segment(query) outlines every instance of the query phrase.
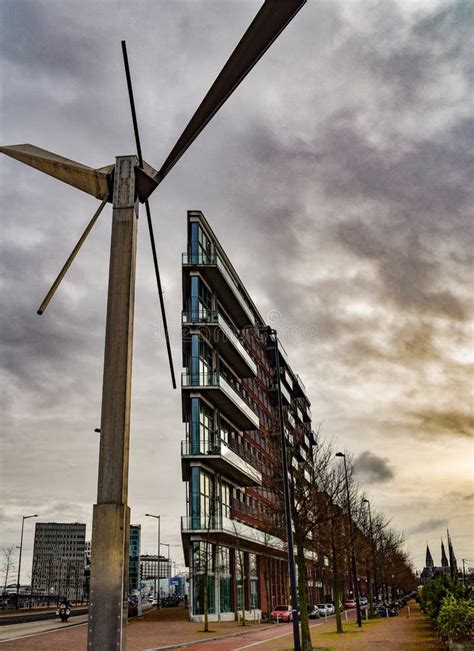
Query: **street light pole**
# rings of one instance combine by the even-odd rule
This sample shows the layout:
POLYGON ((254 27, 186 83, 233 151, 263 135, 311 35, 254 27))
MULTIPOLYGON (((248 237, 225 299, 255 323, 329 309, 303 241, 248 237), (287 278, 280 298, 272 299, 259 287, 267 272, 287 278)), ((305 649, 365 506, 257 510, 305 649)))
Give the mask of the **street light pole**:
MULTIPOLYGON (((372 555, 373 567, 374 593, 374 597, 377 603, 378 601, 378 595, 377 574, 376 555, 375 542, 373 530, 373 525, 371 515, 370 501, 366 497, 361 501, 367 504, 368 508, 369 522, 369 527, 371 542, 372 555)), ((371 613, 373 609, 373 603, 370 606, 371 613)))
POLYGON ((334 456, 338 457, 342 457, 344 461, 344 466, 346 489, 348 514, 351 545, 351 552, 352 568, 354 588, 354 593, 356 601, 357 624, 360 628, 362 625, 358 579, 354 536, 352 516, 347 467, 346 456, 343 452, 339 452, 334 456))
POLYGON ((281 450, 284 495, 286 522, 288 550, 288 561, 290 580, 292 615, 294 646, 294 651, 300 651, 301 647, 300 638, 297 588, 293 538, 292 515, 291 511, 290 492, 288 478, 288 465, 286 439, 284 429, 281 387, 280 367, 277 330, 269 328, 266 331, 269 336, 274 338, 277 382, 279 421, 280 428, 281 450))
POLYGON ((20 545, 19 549, 20 549, 19 553, 18 570, 17 582, 16 591, 16 609, 19 609, 19 595, 20 583, 21 571, 22 549, 23 544, 24 522, 25 520, 31 518, 35 518, 39 515, 35 514, 34 515, 22 516, 21 538, 20 545))
POLYGON ((161 520, 160 515, 148 514, 147 512, 146 517, 156 518, 158 522, 158 537, 157 546, 158 544, 157 553, 157 585, 155 582, 155 593, 157 600, 157 609, 160 609, 160 566, 160 550, 161 546, 160 537, 160 524, 161 520))

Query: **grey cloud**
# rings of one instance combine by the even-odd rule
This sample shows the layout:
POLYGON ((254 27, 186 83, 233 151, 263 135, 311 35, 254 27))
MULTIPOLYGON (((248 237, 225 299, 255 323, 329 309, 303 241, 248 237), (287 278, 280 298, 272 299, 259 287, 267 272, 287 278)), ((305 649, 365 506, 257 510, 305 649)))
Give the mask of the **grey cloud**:
POLYGON ((409 533, 412 534, 428 533, 437 529, 444 529, 448 522, 447 519, 437 518, 431 518, 423 521, 413 527, 409 529, 409 533))
POLYGON ((474 417, 467 412, 461 410, 457 411, 454 410, 444 411, 433 409, 431 410, 422 410, 411 413, 418 421, 420 426, 424 431, 427 436, 436 437, 450 435, 454 435, 460 437, 472 438, 474 435, 474 417))
POLYGON ((392 480, 395 476, 394 470, 389 461, 389 459, 381 457, 367 450, 366 450, 355 458, 354 463, 358 473, 361 474, 369 483, 386 482, 392 480))

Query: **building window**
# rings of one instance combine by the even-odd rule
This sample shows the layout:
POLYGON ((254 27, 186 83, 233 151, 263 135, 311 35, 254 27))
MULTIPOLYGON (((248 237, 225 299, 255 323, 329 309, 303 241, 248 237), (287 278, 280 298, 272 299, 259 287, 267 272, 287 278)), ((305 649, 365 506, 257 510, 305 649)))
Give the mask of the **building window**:
POLYGON ((193 529, 206 529, 214 525, 213 516, 215 511, 213 503, 214 495, 214 477, 204 470, 198 467, 191 467, 191 520, 193 529))
POLYGON ((190 316, 192 321, 203 319, 207 320, 208 314, 212 307, 212 302, 211 295, 207 287, 203 281, 199 276, 190 276, 190 290, 189 294, 190 298, 190 302, 188 308, 192 314, 190 316))
POLYGON ((224 547, 218 547, 218 564, 220 580, 220 612, 231 612, 231 583, 230 560, 230 553, 228 548, 224 547))
POLYGON ((209 345, 196 334, 191 335, 191 383, 193 386, 206 385, 210 383, 212 371, 212 350, 209 345))
POLYGON ((195 222, 190 222, 189 243, 191 262, 199 264, 200 263, 211 262, 211 242, 199 223, 195 222))
POLYGON ((250 606, 252 610, 260 608, 259 591, 259 580, 258 576, 257 555, 249 553, 249 565, 250 587, 250 596, 251 602, 250 606))
POLYGON ((222 518, 231 518, 231 486, 223 481, 221 485, 221 496, 222 518))
POLYGON ((213 422, 214 424, 214 412, 206 403, 197 398, 191 398, 191 415, 190 440, 191 454, 205 454, 213 450, 216 443, 214 435, 213 422))

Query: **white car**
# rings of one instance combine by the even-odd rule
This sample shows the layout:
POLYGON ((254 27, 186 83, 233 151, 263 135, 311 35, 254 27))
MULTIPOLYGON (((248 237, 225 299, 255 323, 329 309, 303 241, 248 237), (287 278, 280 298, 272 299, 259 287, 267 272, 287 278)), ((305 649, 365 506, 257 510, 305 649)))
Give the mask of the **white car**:
POLYGON ((330 614, 327 610, 327 604, 320 603, 322 604, 317 604, 317 607, 322 617, 326 616, 330 614))
POLYGON ((326 604, 326 609, 327 615, 331 615, 335 614, 335 607, 333 604, 329 603, 326 604))

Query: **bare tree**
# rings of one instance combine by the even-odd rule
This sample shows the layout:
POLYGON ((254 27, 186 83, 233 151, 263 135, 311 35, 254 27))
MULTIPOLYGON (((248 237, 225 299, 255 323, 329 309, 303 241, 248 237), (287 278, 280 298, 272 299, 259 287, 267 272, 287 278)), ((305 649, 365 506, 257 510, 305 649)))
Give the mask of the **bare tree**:
POLYGON ((2 571, 4 578, 4 591, 5 593, 8 584, 8 580, 11 573, 13 573, 16 568, 15 551, 15 545, 12 545, 8 547, 2 547, 1 554, 2 552, 2 571))

